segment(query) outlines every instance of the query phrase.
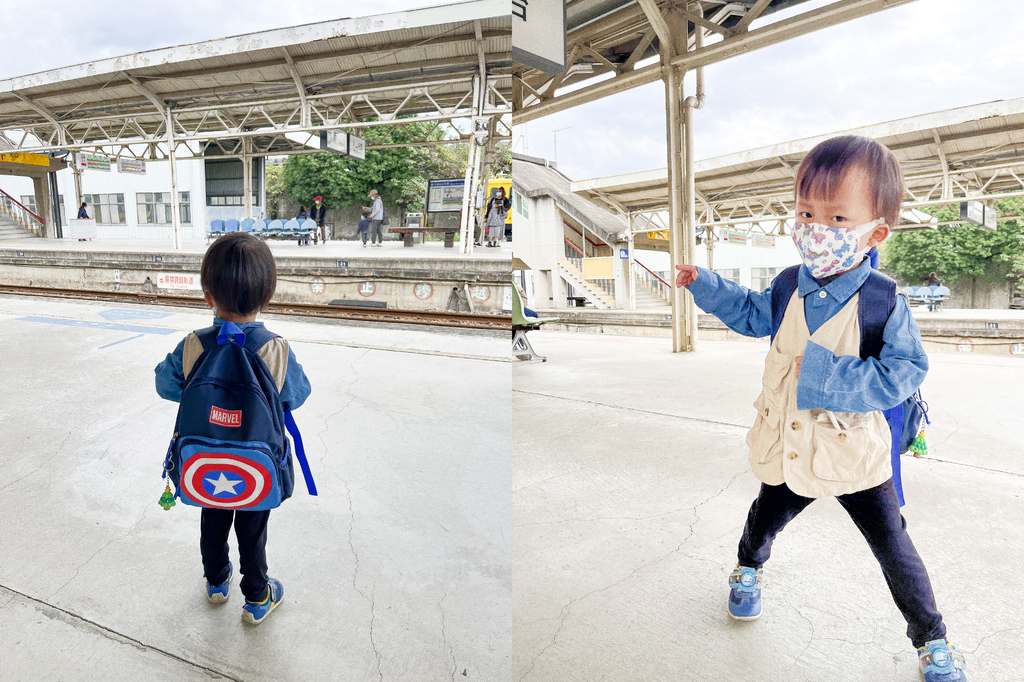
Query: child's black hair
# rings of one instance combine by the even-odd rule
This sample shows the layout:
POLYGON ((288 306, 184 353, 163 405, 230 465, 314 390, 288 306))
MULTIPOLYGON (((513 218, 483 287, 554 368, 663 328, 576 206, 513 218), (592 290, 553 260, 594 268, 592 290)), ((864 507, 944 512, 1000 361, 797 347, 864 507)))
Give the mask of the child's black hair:
POLYGON ((802 161, 796 176, 796 195, 806 197, 818 195, 830 200, 838 190, 848 172, 853 168, 860 167, 867 175, 872 187, 872 196, 876 217, 884 217, 891 229, 898 224, 900 208, 904 192, 904 183, 900 167, 893 153, 885 146, 870 138, 852 135, 835 137, 824 141, 815 146, 802 161))
POLYGON ((363 212, 362 214, 363 218, 369 218, 370 214, 369 212, 363 212))
POLYGON ((203 290, 214 300, 217 310, 234 315, 247 316, 260 311, 269 303, 276 289, 276 264, 269 248, 262 240, 247 233, 235 232, 219 238, 206 252, 201 267, 201 282, 203 290))

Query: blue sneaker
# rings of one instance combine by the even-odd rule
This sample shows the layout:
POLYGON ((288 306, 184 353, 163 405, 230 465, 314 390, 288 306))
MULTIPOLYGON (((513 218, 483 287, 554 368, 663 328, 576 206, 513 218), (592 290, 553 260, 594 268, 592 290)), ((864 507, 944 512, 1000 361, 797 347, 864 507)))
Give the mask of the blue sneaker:
POLYGON ((760 617, 762 611, 761 598, 761 587, 763 579, 763 569, 756 569, 737 565, 729 577, 730 592, 729 601, 729 614, 733 619, 747 621, 755 620, 760 617))
POLYGON ((284 592, 282 584, 276 579, 270 578, 268 582, 267 595, 261 602, 252 602, 247 599, 243 608, 242 617, 243 622, 253 625, 257 625, 264 621, 267 617, 282 601, 284 592))
POLYGON ((926 682, 967 682, 967 677, 963 671, 966 667, 964 656, 946 639, 937 639, 929 641, 923 646, 918 649, 919 661, 926 682))
POLYGON ((207 581, 206 585, 207 589, 207 598, 210 603, 223 603, 228 600, 230 583, 233 577, 233 566, 229 561, 229 574, 227 579, 219 585, 212 585, 207 581))

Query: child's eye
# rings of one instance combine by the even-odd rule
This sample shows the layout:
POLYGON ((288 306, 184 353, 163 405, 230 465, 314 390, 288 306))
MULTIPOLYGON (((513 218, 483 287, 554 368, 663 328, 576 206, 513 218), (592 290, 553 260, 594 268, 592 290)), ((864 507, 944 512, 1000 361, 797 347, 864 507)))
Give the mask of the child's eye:
POLYGON ((835 222, 843 222, 847 219, 841 216, 835 216, 831 219, 835 222))
POLYGON ((810 218, 811 216, 812 215, 808 212, 804 211, 799 213, 800 217, 805 218, 810 218))

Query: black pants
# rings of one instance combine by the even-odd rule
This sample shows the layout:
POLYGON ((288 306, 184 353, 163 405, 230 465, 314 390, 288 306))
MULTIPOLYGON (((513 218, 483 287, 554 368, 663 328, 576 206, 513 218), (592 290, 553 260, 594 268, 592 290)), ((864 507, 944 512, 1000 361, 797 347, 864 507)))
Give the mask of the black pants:
MULTIPOLYGON (((847 512, 864 537, 881 567, 885 579, 896 604, 908 623, 907 633, 916 648, 931 640, 943 638, 946 631, 936 604, 927 571, 906 530, 906 522, 900 513, 892 479, 879 486, 836 498, 847 512)), ((815 500, 794 494, 785 484, 775 486, 762 484, 759 495, 750 508, 738 551, 738 564, 759 569, 768 560, 773 540, 786 524, 815 500)))
POLYGON ((239 547, 239 568, 243 576, 240 585, 243 594, 248 601, 262 601, 266 594, 268 580, 266 554, 267 527, 270 511, 238 511, 203 508, 201 512, 201 535, 200 544, 206 580, 216 586, 227 579, 229 556, 228 536, 233 523, 239 547))

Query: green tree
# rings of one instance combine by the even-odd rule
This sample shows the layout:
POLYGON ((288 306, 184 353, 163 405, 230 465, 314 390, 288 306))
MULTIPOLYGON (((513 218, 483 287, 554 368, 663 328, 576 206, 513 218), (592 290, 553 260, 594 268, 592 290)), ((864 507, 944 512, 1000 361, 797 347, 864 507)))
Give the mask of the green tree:
MULTIPOLYGON (((285 192, 292 201, 308 205, 315 196, 322 196, 329 207, 367 206, 369 190, 376 189, 395 218, 403 212, 422 208, 425 186, 420 168, 413 161, 416 155, 413 147, 393 147, 367 150, 365 160, 336 155, 328 152, 290 156, 284 164, 283 177, 285 192)), ((369 127, 362 132, 367 142, 408 143, 427 133, 426 123, 409 122, 404 128, 369 127)))
MULTIPOLYGON (((882 268, 898 279, 917 285, 924 280, 934 271, 948 284, 964 278, 989 282, 1003 281, 1024 268, 1024 227, 1019 220, 997 221, 997 230, 993 232, 968 224, 946 225, 933 229, 895 232, 882 249, 881 262, 882 268)), ((920 210, 936 217, 939 222, 959 220, 959 207, 928 207, 920 210)), ((1020 200, 998 200, 995 205, 1000 214, 1016 215, 1020 207, 1020 200)))
POLYGON ((279 217, 278 215, 280 202, 285 196, 285 187, 283 177, 283 164, 279 163, 267 163, 265 174, 265 179, 267 203, 270 218, 275 219, 279 217))

